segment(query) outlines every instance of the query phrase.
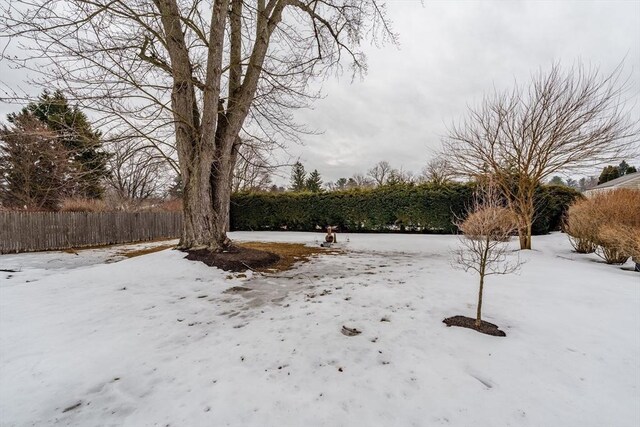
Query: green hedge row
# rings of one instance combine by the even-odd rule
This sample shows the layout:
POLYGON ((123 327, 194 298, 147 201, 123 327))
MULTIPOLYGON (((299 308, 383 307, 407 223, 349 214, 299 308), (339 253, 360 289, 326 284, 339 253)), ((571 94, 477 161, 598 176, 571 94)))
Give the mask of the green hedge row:
MULTIPOLYGON (((278 230, 313 231, 328 225, 338 225, 341 231, 358 232, 390 232, 455 233, 457 229, 453 223, 455 218, 463 216, 472 199, 473 184, 453 184, 438 186, 427 184, 411 186, 388 186, 369 189, 315 193, 240 193, 232 196, 231 215, 231 230, 278 230)), ((563 186, 546 186, 539 189, 536 205, 540 207, 534 225, 534 234, 544 234, 559 227, 562 215, 568 206, 580 193, 563 186)))
POLYGON ((532 234, 537 235, 547 234, 551 231, 556 231, 561 229, 563 218, 565 213, 570 205, 577 199, 583 197, 581 193, 569 187, 561 185, 549 185, 540 187, 537 192, 535 204, 537 210, 532 229, 532 234))

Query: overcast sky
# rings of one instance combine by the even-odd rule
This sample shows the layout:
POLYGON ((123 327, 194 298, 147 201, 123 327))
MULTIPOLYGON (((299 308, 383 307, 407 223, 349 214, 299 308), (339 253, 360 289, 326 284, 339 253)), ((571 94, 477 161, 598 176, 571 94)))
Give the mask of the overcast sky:
MULTIPOLYGON (((387 0, 387 5, 394 29, 400 35, 400 47, 390 45, 380 48, 366 44, 369 72, 363 79, 352 82, 349 74, 322 82, 325 98, 315 103, 315 109, 298 112, 298 119, 312 128, 324 131, 320 136, 304 136, 304 145, 289 146, 287 154, 277 156, 290 161, 299 157, 308 170, 319 169, 325 182, 365 171, 380 160, 387 160, 395 167, 418 172, 438 148, 448 124, 462 116, 467 105, 478 101, 484 92, 513 85, 514 78, 523 83, 539 68, 548 69, 554 60, 569 65, 577 61, 598 66, 605 72, 611 71, 623 60, 632 85, 630 100, 634 105, 634 117, 640 118, 640 1, 445 1, 387 0)), ((0 81, 14 86, 24 78, 23 73, 12 70, 0 61, 0 81)), ((4 115, 17 107, 0 104, 0 114, 4 115)), ((286 177, 290 171, 287 167, 282 173, 286 177)), ((284 184, 287 179, 281 178, 277 182, 284 184)))
MULTIPOLYGON (((367 45, 369 73, 362 81, 351 82, 349 76, 324 82, 325 99, 317 102, 314 110, 299 113, 300 119, 312 127, 324 130, 323 135, 304 137, 305 145, 290 147, 289 152, 294 158, 299 156, 308 170, 318 168, 326 182, 364 170, 381 160, 387 160, 394 166, 418 172, 439 147, 441 137, 446 133, 447 125, 464 114, 467 104, 472 104, 494 87, 505 88, 513 85, 514 78, 525 82, 532 73, 559 60, 568 66, 577 61, 599 66, 605 71, 611 71, 624 59, 627 72, 632 79, 631 102, 640 105, 640 1, 430 1, 392 0, 387 2, 394 28, 400 35, 400 47, 389 46, 379 49, 367 45)), ((640 117, 640 109, 636 105, 633 116, 640 117)))

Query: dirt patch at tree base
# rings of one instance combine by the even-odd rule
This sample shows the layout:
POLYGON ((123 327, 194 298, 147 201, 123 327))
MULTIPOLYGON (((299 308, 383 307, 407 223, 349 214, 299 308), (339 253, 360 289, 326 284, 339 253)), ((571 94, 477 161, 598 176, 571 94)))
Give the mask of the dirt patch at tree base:
POLYGON ((318 246, 310 246, 300 243, 268 242, 242 242, 237 245, 247 248, 270 252, 279 256, 279 261, 271 265, 266 268, 258 269, 259 271, 268 272, 276 272, 289 270, 299 263, 304 263, 319 255, 335 255, 343 252, 338 249, 326 248, 318 246))
POLYGON ((235 245, 230 247, 225 252, 212 252, 206 249, 185 251, 187 252, 186 260, 201 261, 207 265, 219 268, 226 271, 238 272, 242 272, 250 269, 255 270, 265 268, 280 262, 280 257, 274 253, 235 245))
POLYGON ((237 242, 232 245, 228 252, 214 253, 205 250, 187 251, 187 259, 201 261, 208 265, 217 267, 226 271, 237 272, 243 272, 250 269, 261 272, 272 273, 289 270, 299 263, 307 262, 312 258, 322 254, 335 255, 343 252, 338 249, 329 249, 318 246, 310 246, 300 243, 266 242, 237 242))
POLYGON ((475 319, 470 318, 465 316, 458 315, 444 319, 443 322, 448 326, 455 326, 467 328, 472 329, 477 331, 488 335, 504 337, 506 333, 498 328, 498 326, 489 322, 481 321, 479 328, 475 323, 475 319))

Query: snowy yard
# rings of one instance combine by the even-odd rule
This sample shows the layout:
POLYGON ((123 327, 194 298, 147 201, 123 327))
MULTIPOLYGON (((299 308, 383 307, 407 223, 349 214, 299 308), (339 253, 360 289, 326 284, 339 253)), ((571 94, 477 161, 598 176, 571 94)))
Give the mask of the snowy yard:
MULTIPOLYGON (((534 250, 521 254, 526 263, 519 275, 489 277, 485 291, 484 318, 505 330, 507 338, 490 337, 472 330, 446 327, 441 319, 458 314, 474 316, 477 293, 477 277, 451 268, 449 250, 458 243, 454 236, 404 235, 350 235, 345 254, 322 256, 276 277, 231 274, 183 259, 184 254, 170 249, 130 259, 115 256, 117 249, 87 250, 76 255, 59 252, 0 256, 0 273, 0 424, 4 426, 47 425, 214 426, 640 426, 640 274, 600 263, 597 257, 574 254, 565 236, 558 233, 533 239, 534 250), (342 326, 357 328, 363 333, 349 338, 341 333, 342 326), (242 292, 224 292, 233 286, 251 288, 242 292)), ((283 233, 230 233, 233 240, 315 242, 322 234, 283 233)))

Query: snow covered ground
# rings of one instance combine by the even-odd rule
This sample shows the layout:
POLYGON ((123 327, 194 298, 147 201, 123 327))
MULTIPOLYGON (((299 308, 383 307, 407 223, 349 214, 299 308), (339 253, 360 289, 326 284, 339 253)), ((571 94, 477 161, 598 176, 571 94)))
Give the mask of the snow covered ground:
MULTIPOLYGON (((640 274, 600 263, 596 257, 573 254, 564 234, 534 237, 534 250, 521 254, 526 262, 519 275, 489 277, 485 293, 484 319, 499 325, 507 334, 506 338, 487 336, 468 329, 446 327, 441 319, 455 314, 475 315, 476 277, 451 268, 449 250, 457 244, 454 236, 352 234, 345 254, 321 257, 277 277, 232 275, 183 258, 180 252, 168 250, 121 261, 117 249, 88 250, 75 255, 58 252, 0 256, 0 273, 0 425, 5 426, 53 425, 204 426, 640 426, 640 274), (350 338, 340 333, 343 325, 363 331, 350 338), (235 285, 252 289, 244 292, 224 292, 235 285)), ((236 240, 314 242, 319 233, 231 233, 236 240)))

